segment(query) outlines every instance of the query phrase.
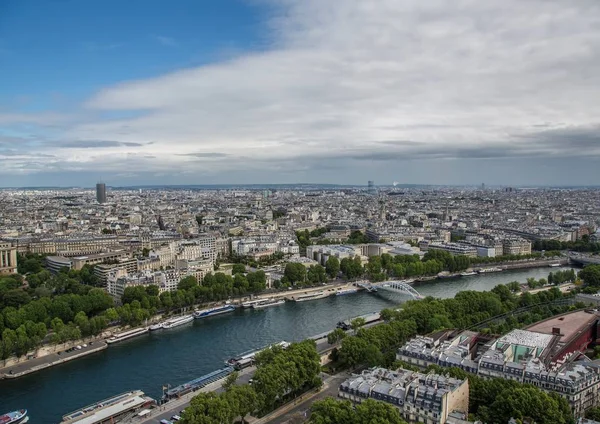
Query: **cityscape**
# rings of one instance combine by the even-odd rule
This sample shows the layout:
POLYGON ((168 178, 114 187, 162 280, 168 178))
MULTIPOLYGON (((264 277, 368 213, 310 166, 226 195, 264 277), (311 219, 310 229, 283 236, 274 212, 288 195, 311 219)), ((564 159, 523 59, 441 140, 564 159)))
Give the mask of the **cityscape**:
POLYGON ((175 0, 81 1, 5 0, 0 6, 0 424, 600 424, 600 117, 600 2, 596 0, 495 0, 477 1, 357 0, 175 0))

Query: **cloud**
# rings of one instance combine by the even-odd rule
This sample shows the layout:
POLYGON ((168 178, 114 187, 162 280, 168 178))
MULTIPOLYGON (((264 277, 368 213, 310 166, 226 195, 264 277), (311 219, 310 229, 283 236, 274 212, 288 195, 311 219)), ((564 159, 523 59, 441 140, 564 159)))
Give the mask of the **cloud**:
POLYGON ((179 45, 176 41, 176 40, 170 37, 162 36, 154 36, 155 40, 159 42, 162 45, 168 47, 176 47, 179 45))
MULTIPOLYGON (((89 119, 72 123, 61 136, 65 140, 111 140, 112 145, 92 145, 76 154, 64 153, 64 165, 118 169, 131 152, 139 154, 133 165, 154 172, 199 172, 198 162, 202 162, 202 172, 226 173, 236 170, 285 172, 294 169, 302 172, 320 167, 336 168, 338 163, 376 163, 375 172, 383 172, 397 161, 424 160, 438 165, 440 161, 503 160, 508 171, 514 158, 600 157, 598 144, 600 79, 600 4, 597 0, 501 0, 448 2, 441 0, 306 1, 273 0, 274 17, 264 24, 271 34, 270 47, 264 51, 242 53, 221 62, 177 71, 154 78, 124 82, 100 90, 83 104, 86 113, 132 112, 133 117, 117 119, 89 119)), ((155 37, 162 45, 174 41, 166 37, 155 37)), ((433 165, 431 173, 443 168, 433 165)))
POLYGON ((141 143, 131 142, 123 142, 107 140, 82 140, 80 141, 74 141, 64 142, 60 143, 59 147, 64 148, 75 148, 94 149, 98 148, 121 147, 134 147, 145 146, 141 143))

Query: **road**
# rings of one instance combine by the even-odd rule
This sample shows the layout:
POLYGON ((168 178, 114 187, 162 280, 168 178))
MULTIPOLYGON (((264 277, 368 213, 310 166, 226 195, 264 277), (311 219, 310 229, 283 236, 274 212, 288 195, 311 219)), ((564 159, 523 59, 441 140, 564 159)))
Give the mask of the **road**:
POLYGON ((102 340, 96 340, 88 344, 80 349, 76 349, 70 352, 64 350, 59 352, 46 354, 46 355, 24 361, 8 367, 0 369, 0 378, 13 378, 33 372, 62 363, 105 349, 108 345, 102 340))
POLYGON ((316 395, 308 396, 297 403, 291 403, 282 407, 260 420, 256 421, 257 424, 289 424, 303 422, 310 418, 310 406, 316 401, 329 397, 337 397, 339 385, 344 381, 350 377, 350 374, 345 372, 333 376, 323 375, 324 389, 316 395))

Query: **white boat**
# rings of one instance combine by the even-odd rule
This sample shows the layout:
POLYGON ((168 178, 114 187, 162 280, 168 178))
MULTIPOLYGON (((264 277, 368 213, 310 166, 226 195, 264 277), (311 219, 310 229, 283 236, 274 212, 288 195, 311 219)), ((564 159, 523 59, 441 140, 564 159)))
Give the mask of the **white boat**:
POLYGON ((285 303, 285 300, 281 299, 268 299, 270 300, 265 300, 259 303, 253 304, 252 308, 256 309, 260 309, 272 306, 280 305, 285 303))
POLYGON ((347 289, 341 289, 337 291, 336 292, 336 296, 340 296, 350 294, 357 293, 358 291, 358 289, 353 288, 349 288, 347 289))
POLYGON ((261 303, 265 301, 265 299, 260 299, 256 300, 253 300, 242 303, 242 308, 250 308, 254 307, 255 304, 261 303))
POLYGON ((472 276, 477 275, 477 273, 472 271, 470 272, 464 272, 460 274, 463 277, 468 276, 472 276))
POLYGON ((495 267, 493 268, 486 268, 479 270, 479 272, 480 274, 485 273, 499 272, 504 271, 500 268, 495 267))
POLYGON ((146 333, 150 330, 147 326, 142 328, 138 328, 130 330, 120 333, 114 335, 107 339, 106 338, 106 343, 111 344, 123 341, 146 333))
POLYGON ((166 329, 170 329, 193 321, 194 317, 191 315, 187 315, 175 318, 174 318, 167 321, 163 324, 163 328, 166 329))
POLYGON ((149 327, 150 332, 151 331, 154 331, 159 330, 164 328, 164 322, 159 322, 161 323, 154 324, 149 327))
POLYGON ((561 265, 560 263, 556 263, 554 264, 550 264, 549 267, 560 267, 561 265))
POLYGON ((321 299, 330 296, 331 293, 322 291, 318 291, 320 292, 306 294, 297 296, 292 298, 294 301, 299 302, 321 299))

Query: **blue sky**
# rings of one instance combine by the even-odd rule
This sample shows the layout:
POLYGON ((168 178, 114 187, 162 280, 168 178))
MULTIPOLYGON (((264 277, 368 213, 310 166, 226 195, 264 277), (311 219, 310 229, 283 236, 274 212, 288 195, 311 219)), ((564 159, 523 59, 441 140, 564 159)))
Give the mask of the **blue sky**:
POLYGON ((26 112, 52 109, 58 105, 76 107, 78 103, 104 86, 127 80, 151 77, 182 68, 200 65, 220 60, 236 51, 259 49, 264 42, 264 30, 259 24, 267 10, 256 3, 233 0, 205 1, 183 0, 172 1, 158 0, 104 0, 100 1, 60 0, 3 0, 0 4, 0 72, 3 88, 0 92, 1 108, 26 112))
POLYGON ((311 182, 359 184, 371 179, 379 183, 550 185, 597 185, 600 160, 600 72, 600 2, 596 0, 497 0, 452 2, 412 0, 216 0, 5 0, 0 2, 0 173, 3 186, 76 185, 92 186, 100 177, 110 185, 311 182))

